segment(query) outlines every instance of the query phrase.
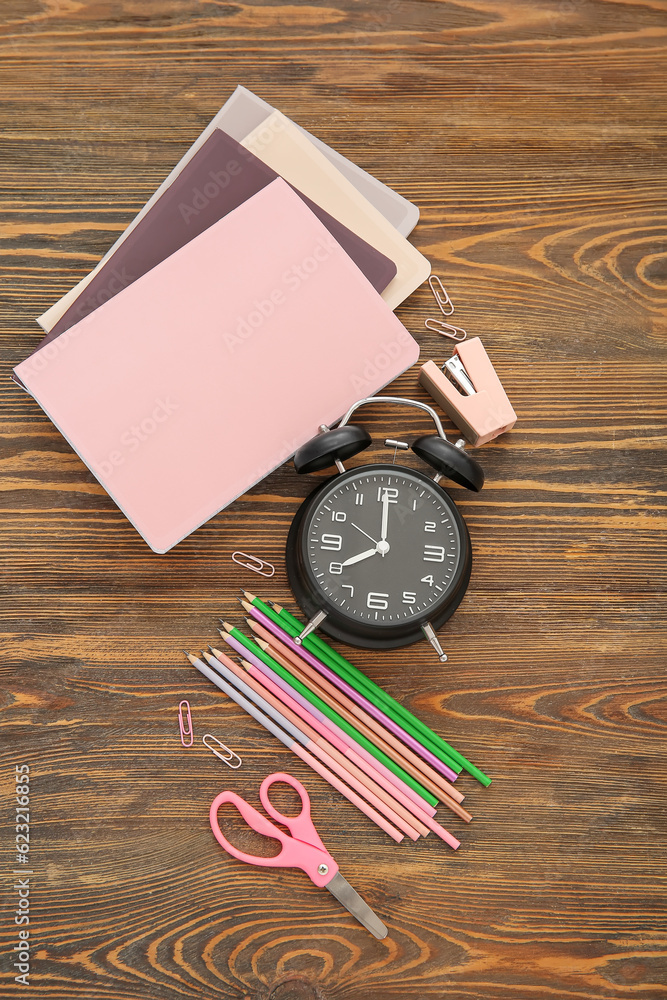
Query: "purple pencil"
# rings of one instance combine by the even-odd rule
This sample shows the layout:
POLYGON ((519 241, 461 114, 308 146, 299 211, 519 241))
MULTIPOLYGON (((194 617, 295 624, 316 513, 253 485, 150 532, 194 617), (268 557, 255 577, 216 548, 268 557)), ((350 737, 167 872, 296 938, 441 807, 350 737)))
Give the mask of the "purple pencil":
POLYGON ((371 755, 353 739, 286 682, 249 649, 227 632, 220 632, 225 642, 245 659, 252 663, 261 673, 268 677, 282 690, 288 694, 330 732, 347 746, 351 748, 385 778, 390 784, 399 789, 431 816, 436 812, 431 805, 380 761, 371 755))
POLYGON ((292 638, 259 609, 245 601, 240 601, 248 613, 268 631, 344 693, 353 701, 409 747, 434 769, 452 782, 459 776, 383 712, 302 646, 297 645, 292 638))

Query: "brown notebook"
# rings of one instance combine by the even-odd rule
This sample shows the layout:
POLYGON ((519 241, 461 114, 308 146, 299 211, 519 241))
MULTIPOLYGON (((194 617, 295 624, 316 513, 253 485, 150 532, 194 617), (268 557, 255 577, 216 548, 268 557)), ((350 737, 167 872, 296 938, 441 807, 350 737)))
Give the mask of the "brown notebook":
MULTIPOLYGON (((273 181, 279 175, 223 131, 216 129, 175 180, 118 248, 38 346, 38 350, 72 326, 273 181)), ((382 292, 396 274, 396 265, 308 198, 293 188, 334 237, 378 292, 382 292)))

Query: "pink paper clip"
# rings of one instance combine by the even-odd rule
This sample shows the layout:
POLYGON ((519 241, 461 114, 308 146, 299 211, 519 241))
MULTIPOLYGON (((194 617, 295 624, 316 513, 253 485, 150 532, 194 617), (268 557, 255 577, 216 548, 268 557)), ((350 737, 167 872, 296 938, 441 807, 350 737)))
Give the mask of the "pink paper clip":
POLYGON ((420 370, 419 381, 453 421, 473 446, 483 445, 513 427, 518 419, 480 339, 476 337, 455 345, 453 356, 445 363, 442 370, 432 361, 428 361, 420 370))
POLYGON ((255 556, 237 550, 233 552, 231 557, 234 562, 263 576, 269 578, 273 576, 275 572, 275 567, 267 561, 255 556))
POLYGON ((182 700, 179 704, 178 708, 179 724, 182 745, 185 747, 191 747, 194 741, 194 737, 190 705, 187 700, 182 700), (183 711, 183 706, 186 706, 185 717, 183 711), (185 741, 189 736, 189 742, 185 741))

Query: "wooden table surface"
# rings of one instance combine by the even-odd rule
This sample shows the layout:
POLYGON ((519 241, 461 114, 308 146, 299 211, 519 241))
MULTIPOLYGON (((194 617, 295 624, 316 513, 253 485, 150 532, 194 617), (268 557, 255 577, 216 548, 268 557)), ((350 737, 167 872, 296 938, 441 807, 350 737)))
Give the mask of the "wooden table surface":
MULTIPOLYGON (((1 139, 2 555, 4 631, 0 725, 3 778, 0 996, 52 1000, 187 1000, 198 997, 270 1000, 517 1000, 667 997, 664 873, 664 566, 667 253, 666 129, 667 5, 659 0, 402 0, 240 4, 191 0, 4 0, 1 13, 1 139), (384 655, 352 650, 351 660, 494 777, 490 788, 461 777, 473 823, 438 815, 464 842, 456 854, 434 837, 397 846, 192 670, 180 652, 215 641, 218 615, 240 624, 239 586, 293 606, 282 556, 289 523, 313 484, 286 465, 166 555, 154 556, 39 408, 6 377, 41 339, 34 319, 91 269, 239 83, 243 83, 419 205, 422 217, 411 239, 446 281, 460 324, 483 339, 519 415, 516 429, 478 452, 488 480, 480 496, 452 490, 469 525, 475 553, 470 591, 441 636, 451 659, 441 666, 425 643, 384 655), (221 852, 209 831, 207 806, 225 785, 255 800, 262 777, 282 768, 303 779, 312 793, 314 818, 343 872, 389 926, 387 939, 378 943, 302 872, 250 869, 221 852), (13 871, 30 870, 30 986, 14 982, 19 896, 13 871), (30 766, 30 867, 15 861, 15 766, 30 766), (202 733, 215 732, 243 756, 243 769, 231 773, 200 744, 202 733), (230 562, 236 548, 263 555, 278 566, 269 582, 230 562), (199 741, 187 752, 178 741, 176 705, 189 697, 199 741)), ((434 302, 423 286, 397 312, 429 358, 444 360, 452 346, 423 329, 434 302)), ((385 455, 382 438, 428 432, 426 417, 378 408, 367 414, 377 460, 385 455)), ((414 366, 391 390, 425 400, 414 366)))

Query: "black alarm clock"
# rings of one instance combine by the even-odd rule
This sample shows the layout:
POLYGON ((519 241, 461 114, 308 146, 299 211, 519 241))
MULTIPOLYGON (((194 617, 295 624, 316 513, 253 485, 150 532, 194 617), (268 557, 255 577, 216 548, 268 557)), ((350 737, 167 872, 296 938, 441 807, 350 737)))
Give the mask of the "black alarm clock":
POLYGON ((364 648, 387 649, 410 645, 426 636, 442 660, 447 660, 435 632, 460 605, 470 578, 472 555, 468 529, 455 503, 438 482, 444 476, 475 492, 483 487, 484 475, 480 465, 463 450, 463 441, 452 444, 446 438, 439 417, 429 405, 413 400, 386 396, 365 398, 354 404, 335 429, 320 427, 320 433, 296 452, 293 462, 298 473, 314 472, 335 464, 339 473, 321 484, 301 505, 289 531, 286 553, 287 575, 296 600, 309 619, 297 642, 318 627, 330 637, 364 648), (420 436, 411 444, 389 440, 396 448, 409 448, 436 471, 436 475, 390 463, 370 464, 346 470, 342 462, 371 445, 371 437, 364 428, 347 423, 358 407, 373 402, 387 402, 417 407, 431 414, 438 434, 420 436))

